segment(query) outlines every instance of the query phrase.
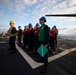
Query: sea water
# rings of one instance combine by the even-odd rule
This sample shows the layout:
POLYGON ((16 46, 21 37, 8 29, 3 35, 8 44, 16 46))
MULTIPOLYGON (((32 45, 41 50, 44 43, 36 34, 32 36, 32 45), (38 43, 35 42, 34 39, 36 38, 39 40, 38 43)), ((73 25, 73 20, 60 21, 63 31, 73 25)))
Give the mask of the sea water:
POLYGON ((59 38, 70 40, 76 41, 76 34, 59 34, 59 38))

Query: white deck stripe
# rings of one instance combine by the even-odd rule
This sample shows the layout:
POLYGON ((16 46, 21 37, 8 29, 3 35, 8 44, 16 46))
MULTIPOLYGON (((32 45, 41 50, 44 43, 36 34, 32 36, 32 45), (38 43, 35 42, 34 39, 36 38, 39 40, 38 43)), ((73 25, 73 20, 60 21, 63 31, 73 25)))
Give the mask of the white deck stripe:
MULTIPOLYGON (((43 63, 38 63, 36 62, 27 54, 16 44, 16 47, 17 49, 24 58, 34 70, 36 68, 43 65, 43 63)), ((68 50, 68 49, 56 55, 49 57, 48 60, 50 62, 55 60, 69 53, 69 50, 71 52, 76 50, 76 47, 71 49, 68 50)))
POLYGON ((64 50, 66 50, 60 47, 58 48, 63 51, 64 50))
MULTIPOLYGON (((4 41, 0 42, 1 43, 5 43, 10 41, 4 41)), ((17 42, 19 41, 14 41, 17 42)), ((23 42, 22 40, 21 42, 23 42)))
POLYGON ((76 50, 76 48, 71 48, 73 49, 68 49, 56 55, 49 57, 48 60, 50 62, 55 60, 71 52, 76 50))
POLYGON ((0 43, 5 43, 7 42, 3 41, 1 42, 0 43))
POLYGON ((29 64, 33 69, 38 67, 44 64, 42 63, 38 63, 36 62, 27 54, 16 44, 16 47, 17 49, 24 58, 29 64))

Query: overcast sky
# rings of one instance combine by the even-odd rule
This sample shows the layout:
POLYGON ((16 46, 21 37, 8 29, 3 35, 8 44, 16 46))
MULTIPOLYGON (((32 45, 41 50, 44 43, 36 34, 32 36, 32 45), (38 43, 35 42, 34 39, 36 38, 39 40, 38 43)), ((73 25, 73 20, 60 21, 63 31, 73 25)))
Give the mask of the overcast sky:
MULTIPOLYGON (((33 26, 35 26, 35 24, 39 22, 39 18, 42 16, 45 16, 47 14, 76 14, 76 0, 0 0, 0 32, 3 31, 7 31, 10 26, 9 25, 9 21, 12 20, 15 22, 15 25, 17 29, 19 25, 21 25, 23 29, 25 27, 23 26, 30 24, 28 23, 32 23, 33 26)), ((76 33, 76 17, 47 17, 46 16, 47 20, 46 24, 50 27, 54 26, 55 25, 58 27, 59 31, 59 33, 64 34, 72 33, 76 33)))

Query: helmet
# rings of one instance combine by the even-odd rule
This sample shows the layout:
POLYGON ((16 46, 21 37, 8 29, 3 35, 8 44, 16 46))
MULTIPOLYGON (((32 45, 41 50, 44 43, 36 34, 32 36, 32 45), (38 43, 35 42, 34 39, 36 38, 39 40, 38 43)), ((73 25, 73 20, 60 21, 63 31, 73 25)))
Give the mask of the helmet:
POLYGON ((52 27, 52 30, 54 30, 54 27, 52 27))
POLYGON ((40 20, 44 20, 44 22, 46 22, 46 18, 44 16, 39 19, 40 20))
POLYGON ((33 27, 36 28, 36 26, 33 27))
POLYGON ((54 25, 54 28, 56 28, 56 25, 54 25))
POLYGON ((10 23, 14 23, 15 22, 11 20, 10 23))
POLYGON ((23 27, 26 28, 26 26, 23 27))
POLYGON ((18 26, 18 28, 21 28, 21 26, 18 26))
POLYGON ((39 26, 39 22, 38 24, 37 22, 36 27, 39 26))
POLYGON ((50 31, 50 29, 52 28, 48 27, 50 31))
POLYGON ((30 24, 29 22, 29 26, 32 26, 31 22, 30 24))

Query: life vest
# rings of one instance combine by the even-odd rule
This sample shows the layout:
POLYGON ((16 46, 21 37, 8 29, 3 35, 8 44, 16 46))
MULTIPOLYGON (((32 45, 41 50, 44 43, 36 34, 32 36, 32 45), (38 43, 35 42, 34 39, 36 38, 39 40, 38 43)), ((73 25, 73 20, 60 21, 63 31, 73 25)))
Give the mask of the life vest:
POLYGON ((8 31, 7 32, 10 37, 15 36, 19 35, 18 34, 17 31, 15 27, 10 27, 8 31))
POLYGON ((19 29, 18 31, 18 35, 22 35, 22 29, 19 29))
POLYGON ((55 32, 55 38, 57 38, 58 33, 58 29, 56 27, 55 32))
POLYGON ((51 38, 55 38, 55 30, 50 30, 50 36, 51 38))
POLYGON ((29 37, 34 37, 34 33, 35 31, 33 27, 29 27, 31 28, 28 28, 28 33, 29 37))
POLYGON ((26 35, 28 31, 28 29, 24 29, 23 35, 26 35))
POLYGON ((44 29, 46 25, 44 23, 40 28, 38 37, 39 39, 39 41, 45 41, 45 37, 46 38, 44 29))
POLYGON ((41 28, 37 27, 35 30, 35 37, 37 37, 39 33, 39 29, 41 28))
POLYGON ((35 28, 32 27, 28 28, 29 33, 31 30, 35 30, 33 29, 35 28))

